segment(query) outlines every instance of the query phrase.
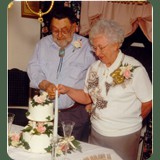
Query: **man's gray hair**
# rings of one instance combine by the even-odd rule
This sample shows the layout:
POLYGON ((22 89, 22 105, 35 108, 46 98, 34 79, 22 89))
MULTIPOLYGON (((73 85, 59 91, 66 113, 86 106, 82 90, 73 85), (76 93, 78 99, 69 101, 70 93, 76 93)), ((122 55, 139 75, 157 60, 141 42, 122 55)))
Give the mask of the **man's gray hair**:
POLYGON ((105 20, 99 20, 96 24, 92 27, 89 34, 89 38, 92 45, 92 39, 96 36, 100 34, 104 35, 110 44, 111 43, 117 43, 117 41, 120 45, 123 43, 124 39, 124 31, 121 26, 117 23, 113 21, 105 20))

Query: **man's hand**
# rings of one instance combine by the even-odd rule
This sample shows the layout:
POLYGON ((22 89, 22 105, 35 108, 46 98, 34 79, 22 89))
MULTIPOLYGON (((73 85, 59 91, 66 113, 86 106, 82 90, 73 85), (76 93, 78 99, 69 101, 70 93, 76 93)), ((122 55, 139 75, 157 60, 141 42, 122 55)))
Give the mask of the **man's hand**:
POLYGON ((47 92, 50 99, 54 99, 55 97, 56 86, 52 83, 46 80, 43 80, 41 83, 40 81, 39 88, 47 92))

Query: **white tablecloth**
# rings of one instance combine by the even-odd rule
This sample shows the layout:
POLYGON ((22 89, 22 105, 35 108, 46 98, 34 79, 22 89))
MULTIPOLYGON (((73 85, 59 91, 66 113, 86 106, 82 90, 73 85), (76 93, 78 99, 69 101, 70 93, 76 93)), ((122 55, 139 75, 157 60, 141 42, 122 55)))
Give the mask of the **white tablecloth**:
MULTIPOLYGON (((81 141, 82 152, 76 151, 77 152, 72 152, 72 154, 67 154, 68 158, 71 160, 82 160, 86 157, 93 156, 91 155, 106 154, 110 154, 112 159, 113 160, 123 160, 111 149, 109 149, 94 145, 82 142, 81 141)), ((17 160, 51 160, 51 154, 47 153, 43 154, 31 153, 20 148, 16 148, 11 146, 9 147, 8 148, 8 154, 12 159, 17 160)), ((12 132, 14 132, 19 133, 22 128, 24 127, 16 125, 12 125, 11 133, 12 132)), ((61 160, 64 158, 59 156, 57 160, 61 160)))

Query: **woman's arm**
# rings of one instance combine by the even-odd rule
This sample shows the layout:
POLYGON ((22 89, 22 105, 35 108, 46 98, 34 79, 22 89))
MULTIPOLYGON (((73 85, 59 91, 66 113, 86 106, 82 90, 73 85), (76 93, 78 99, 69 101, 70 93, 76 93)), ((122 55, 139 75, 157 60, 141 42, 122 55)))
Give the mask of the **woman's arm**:
POLYGON ((152 109, 152 101, 147 101, 149 102, 142 103, 141 111, 141 115, 144 120, 151 111, 152 109))
POLYGON ((89 94, 85 93, 82 89, 76 89, 66 86, 65 86, 61 84, 59 84, 58 87, 58 92, 61 94, 66 94, 75 101, 82 104, 88 104, 92 102, 91 98, 90 98, 89 94))

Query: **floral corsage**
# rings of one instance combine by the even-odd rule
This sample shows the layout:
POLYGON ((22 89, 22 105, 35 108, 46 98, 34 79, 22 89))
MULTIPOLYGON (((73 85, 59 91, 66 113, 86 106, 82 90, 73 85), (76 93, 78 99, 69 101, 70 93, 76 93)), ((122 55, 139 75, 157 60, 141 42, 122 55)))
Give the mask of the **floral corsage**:
POLYGON ((124 83, 125 81, 131 79, 133 77, 133 73, 134 69, 135 69, 140 66, 133 66, 129 64, 125 64, 123 65, 121 64, 119 68, 118 68, 113 72, 110 74, 113 79, 113 85, 116 85, 124 83))
POLYGON ((82 39, 79 40, 77 40, 72 43, 73 47, 74 47, 73 52, 76 51, 74 50, 82 47, 82 39))

